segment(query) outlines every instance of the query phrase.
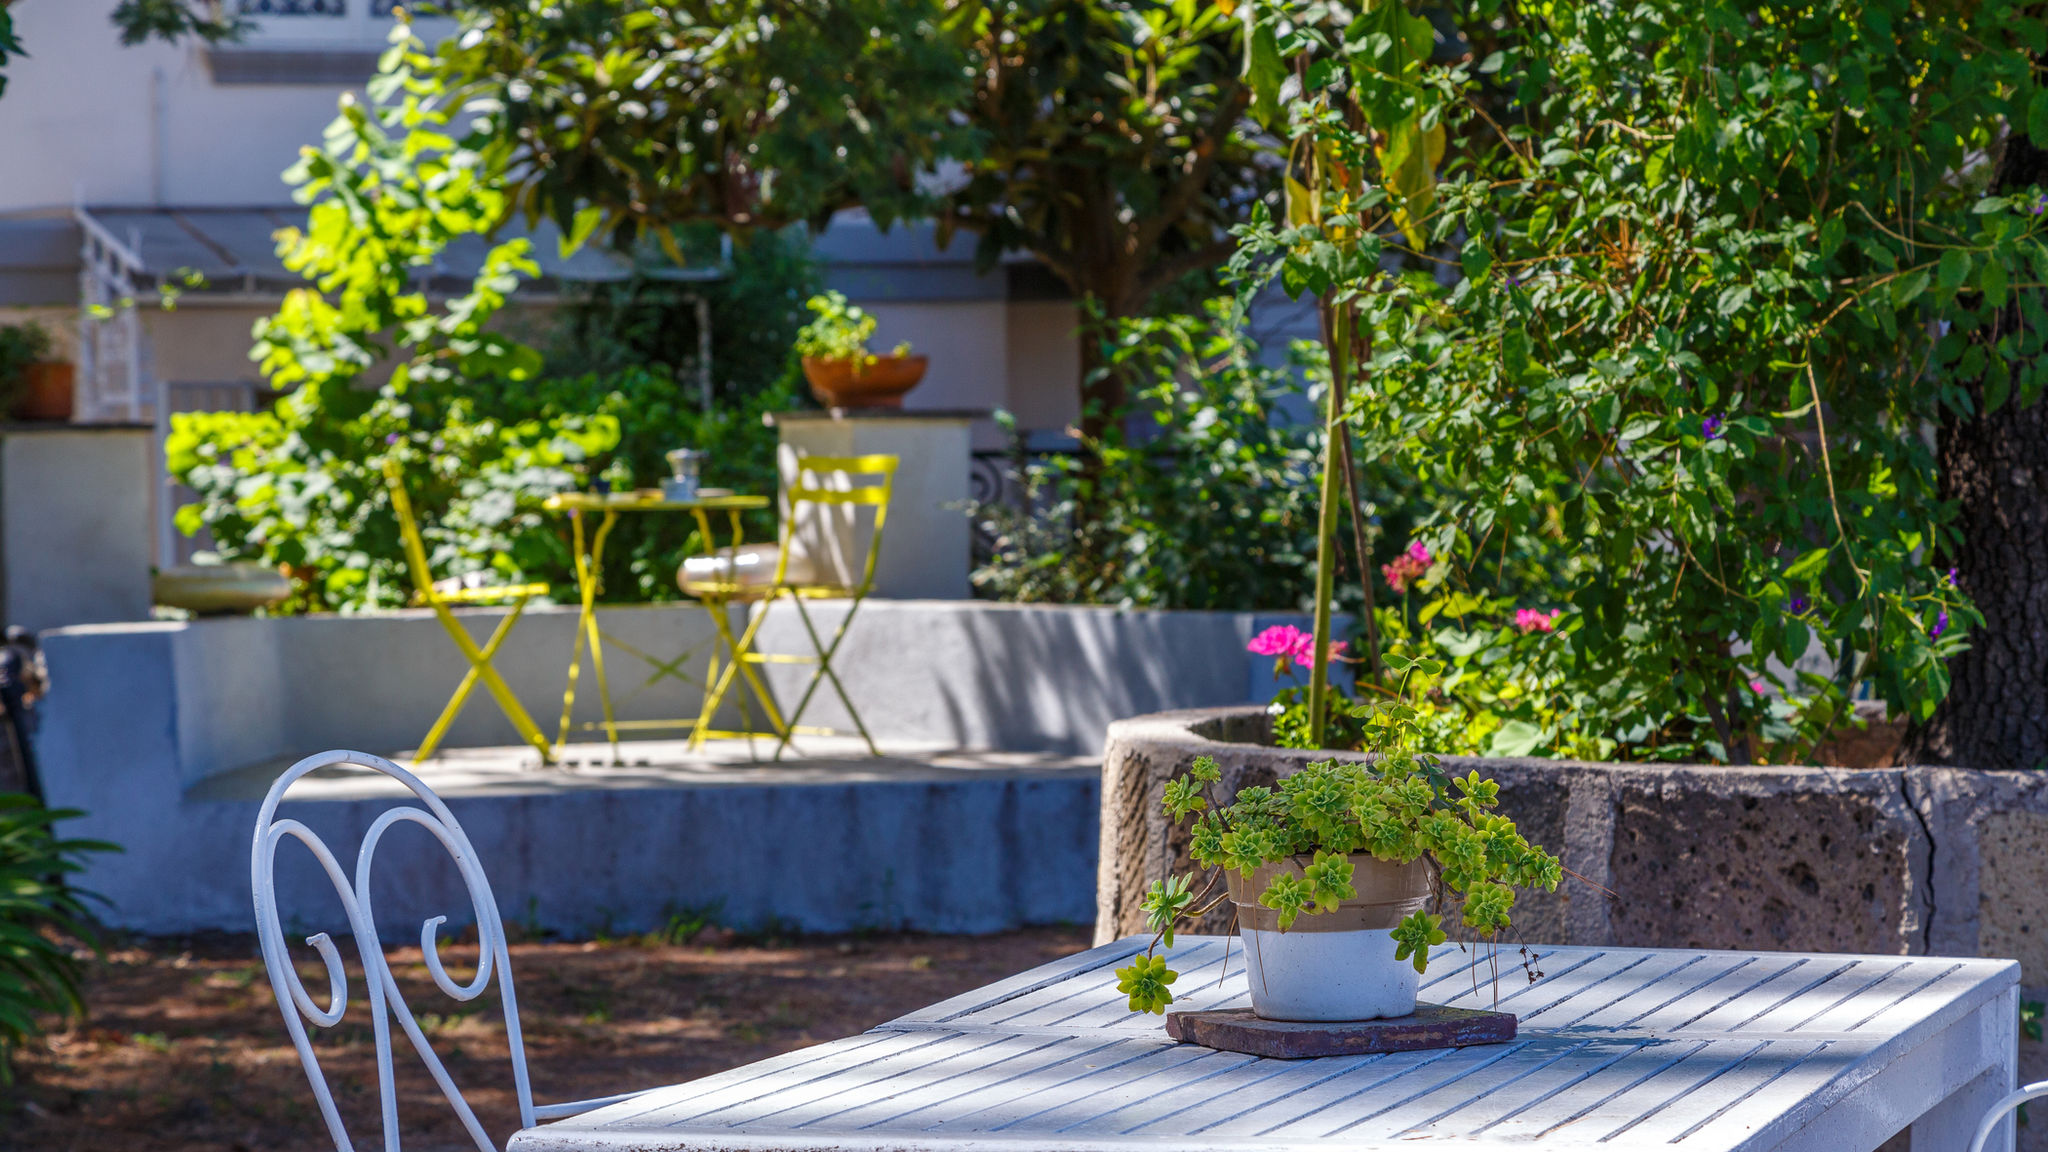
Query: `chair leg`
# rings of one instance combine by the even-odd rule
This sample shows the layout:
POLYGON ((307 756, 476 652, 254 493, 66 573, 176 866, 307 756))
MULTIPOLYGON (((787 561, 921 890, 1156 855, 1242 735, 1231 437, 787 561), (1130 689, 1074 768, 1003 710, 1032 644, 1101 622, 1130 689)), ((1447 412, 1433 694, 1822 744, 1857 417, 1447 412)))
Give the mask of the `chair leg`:
POLYGON ((764 706, 770 726, 780 735, 784 730, 780 716, 752 669, 746 666, 744 655, 749 649, 765 616, 765 611, 754 618, 737 638, 733 636, 726 613, 729 604, 719 604, 715 609, 707 607, 718 636, 725 646, 730 661, 722 671, 706 678, 714 681, 708 688, 689 745, 692 750, 701 747, 717 710, 738 676, 743 676, 764 706))
POLYGON ((447 729, 466 702, 478 678, 478 669, 472 665, 418 747, 415 751, 415 763, 426 761, 432 757, 447 729))
POLYGON ((818 669, 814 672, 789 720, 774 758, 779 762, 793 738, 799 718, 822 680, 829 680, 872 755, 880 757, 879 750, 831 665, 831 660, 846 635, 863 599, 856 596, 839 624, 829 645, 822 642, 801 598, 793 596, 801 619, 818 655, 818 669))
POLYGON ((480 649, 455 617, 439 601, 432 605, 436 615, 472 666, 430 737, 431 742, 423 744, 419 757, 425 759, 466 699, 476 680, 480 679, 522 739, 540 752, 543 763, 553 763, 554 749, 490 662, 523 612, 529 597, 522 596, 496 628, 486 646, 480 649))

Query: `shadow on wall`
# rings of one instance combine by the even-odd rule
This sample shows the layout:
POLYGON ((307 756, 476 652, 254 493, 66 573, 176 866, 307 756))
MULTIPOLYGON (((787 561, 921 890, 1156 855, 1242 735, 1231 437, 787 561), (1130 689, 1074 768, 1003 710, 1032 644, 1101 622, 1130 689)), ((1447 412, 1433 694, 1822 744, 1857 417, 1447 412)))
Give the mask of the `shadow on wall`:
MULTIPOLYGON (((1303 615, 1135 610, 1078 606, 1007 605, 971 602, 869 600, 863 605, 832 664, 876 740, 920 740, 970 747, 1099 754, 1109 725, 1118 719, 1169 709, 1266 702, 1286 682, 1274 680, 1272 660, 1247 654, 1244 646, 1259 631, 1274 624, 1308 625, 1303 615)), ((760 629, 760 652, 808 655, 811 646, 794 606, 778 603, 760 629)), ((803 723, 851 731, 853 722, 828 681, 815 691, 803 714, 803 723)), ((794 708, 813 669, 805 664, 770 664, 768 678, 777 701, 794 708)), ((828 641, 846 616, 846 602, 830 601, 807 605, 822 638, 828 641)))

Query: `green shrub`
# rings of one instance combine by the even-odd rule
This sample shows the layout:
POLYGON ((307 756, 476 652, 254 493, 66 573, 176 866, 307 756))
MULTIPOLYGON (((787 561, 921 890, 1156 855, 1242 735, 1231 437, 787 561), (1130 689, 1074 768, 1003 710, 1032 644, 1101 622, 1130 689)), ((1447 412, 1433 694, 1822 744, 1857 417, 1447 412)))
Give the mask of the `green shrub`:
MULTIPOLYGON (((758 346, 744 346, 712 412, 678 370, 694 365, 695 339, 680 349, 666 338, 682 300, 657 280, 596 289, 571 306, 551 358, 517 341, 498 318, 521 277, 537 274, 524 238, 496 242, 466 292, 441 301, 428 298, 413 274, 459 237, 482 234, 507 214, 502 155, 467 148, 449 138, 450 104, 416 73, 424 46, 411 41, 387 57, 368 106, 349 99, 324 139, 289 175, 310 207, 306 228, 280 234, 284 261, 310 280, 257 326, 256 356, 283 397, 270 412, 176 414, 166 454, 168 468, 199 497, 176 513, 181 531, 208 530, 223 557, 285 565, 295 576, 294 595, 280 611, 359 610, 402 605, 413 592, 380 465, 388 454, 402 460, 437 579, 489 570, 506 582, 547 581, 559 601, 573 598, 568 521, 540 509, 547 496, 606 480, 657 487, 668 449, 685 445, 709 450, 704 481, 752 491, 773 491, 775 435, 760 416, 796 402, 758 346), (619 321, 620 340, 605 337, 607 319, 619 321)), ((792 331, 811 273, 799 247, 783 237, 739 248, 736 267, 760 272, 700 286, 708 300, 748 309, 758 332, 792 331)), ((675 566, 691 543, 686 516, 629 516, 607 549, 605 597, 613 601, 673 598, 675 566)))
POLYGON ((9 410, 22 394, 26 386, 25 371, 28 366, 48 358, 53 346, 49 333, 39 324, 30 322, 17 325, 0 326, 0 415, 9 410))
POLYGON ((978 594, 1000 600, 1223 610, 1298 610, 1314 592, 1315 472, 1322 431, 1302 416, 1314 401, 1300 367, 1262 364, 1233 301, 1212 301, 1204 314, 1124 320, 1112 329, 1108 370, 1124 372, 1138 394, 1139 421, 1112 420, 1109 439, 1084 442, 1078 454, 1022 464, 1015 472, 1023 493, 1022 507, 987 501, 970 509, 994 549, 973 574, 978 594), (1127 423, 1150 423, 1141 437, 1115 432, 1127 423))
POLYGON ((1904 0, 1807 4, 1657 0, 1621 5, 1482 2, 1459 18, 1471 55, 1430 64, 1430 22, 1383 5, 1371 15, 1414 31, 1410 41, 1310 18, 1288 0, 1256 3, 1257 40, 1289 66, 1252 72, 1293 85, 1296 174, 1285 211, 1255 210, 1238 266, 1270 262, 1284 287, 1354 320, 1363 347, 1350 411, 1365 457, 1392 461, 1435 493, 1419 535, 1445 568, 1394 639, 1446 667, 1431 696, 1489 749, 1641 759, 1802 760, 1863 684, 1900 715, 1925 720, 1949 688, 1945 664, 1982 622, 1940 558, 1961 543, 1928 431, 1949 414, 2033 401, 2048 380, 2038 295, 2048 238, 2037 195, 1989 195, 1998 155, 2017 124, 2048 124, 2048 98, 2033 64, 2043 26, 2024 9, 1999 3, 1962 10, 1904 0), (1513 588, 1498 573, 1533 543, 1545 579, 1513 588), (1562 611, 1550 632, 1517 627, 1514 611, 1562 611), (1789 670, 1811 651, 1835 668, 1832 679, 1789 670), (1357 102, 1366 123, 1316 111, 1357 102), (1443 163, 1398 164, 1443 148, 1443 163))
POLYGON ((71 941, 93 942, 94 936, 82 893, 65 885, 62 877, 81 870, 86 853, 119 850, 101 841, 58 839, 53 828, 56 821, 82 815, 74 810, 49 810, 25 794, 0 794, 0 1082, 11 1082, 10 1052, 39 1033, 47 1017, 79 1016, 85 1010, 80 988, 81 964, 72 949, 71 941))

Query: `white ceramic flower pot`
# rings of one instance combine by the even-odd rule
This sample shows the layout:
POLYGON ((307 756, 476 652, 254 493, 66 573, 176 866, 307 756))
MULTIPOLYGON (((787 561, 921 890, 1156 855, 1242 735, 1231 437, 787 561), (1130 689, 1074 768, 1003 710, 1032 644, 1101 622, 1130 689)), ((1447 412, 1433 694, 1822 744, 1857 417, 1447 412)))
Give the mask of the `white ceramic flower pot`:
POLYGON ((1409 961, 1396 961, 1391 929, 1409 914, 1426 906, 1431 891, 1427 867, 1420 859, 1406 865, 1388 864, 1363 853, 1351 857, 1358 896, 1330 913, 1299 915, 1286 932, 1278 929, 1277 914, 1255 902, 1273 876, 1284 870, 1298 871, 1311 861, 1305 858, 1261 868, 1247 881, 1235 872, 1228 877, 1238 913, 1253 1010, 1260 1017, 1272 1020, 1330 1022, 1406 1016, 1414 1012, 1420 976, 1409 961))

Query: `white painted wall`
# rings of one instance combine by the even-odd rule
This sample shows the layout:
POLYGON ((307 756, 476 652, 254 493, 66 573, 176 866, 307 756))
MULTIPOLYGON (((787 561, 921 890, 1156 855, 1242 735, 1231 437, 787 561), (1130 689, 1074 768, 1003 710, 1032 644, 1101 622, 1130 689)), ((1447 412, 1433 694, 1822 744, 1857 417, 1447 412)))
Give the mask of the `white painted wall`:
MULTIPOLYGON (((123 48, 109 18, 117 0, 16 0, 10 10, 27 56, 8 65, 9 86, 0 111, 0 212, 85 204, 223 206, 278 204, 288 197, 278 176, 334 116, 340 85, 214 85, 202 46, 155 43, 123 48)), ((266 43, 259 32, 250 47, 266 43)))
POLYGON ((15 430, 0 435, 0 557, 5 567, 5 621, 35 630, 77 624, 148 619, 150 606, 152 459, 149 431, 139 428, 58 427, 53 429, 15 430))
MULTIPOLYGON (((905 418, 783 419, 779 424, 781 486, 785 494, 796 479, 799 456, 895 455, 899 459, 876 567, 874 595, 902 599, 964 600, 970 598, 970 524, 963 507, 969 496, 969 421, 963 418, 905 418)), ((823 564, 839 583, 858 582, 873 535, 874 510, 861 506, 838 507, 807 504, 796 524, 796 552, 823 564)), ((781 514, 791 514, 785 495, 781 514)))
POLYGON ((929 356, 930 365, 923 381, 905 397, 905 409, 991 410, 1007 405, 1009 386, 1007 375, 1007 312, 1012 306, 999 299, 950 302, 875 302, 862 304, 878 321, 870 347, 885 351, 901 341, 911 342, 913 352, 929 356))
POLYGON ((1078 306, 1070 301, 1019 301, 1009 304, 1006 319, 1006 372, 1005 405, 1015 416, 1021 429, 1062 429, 1079 421, 1080 344, 1077 335, 1080 320, 1078 306))

